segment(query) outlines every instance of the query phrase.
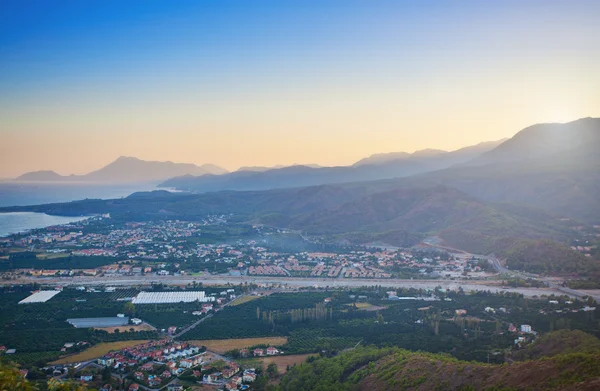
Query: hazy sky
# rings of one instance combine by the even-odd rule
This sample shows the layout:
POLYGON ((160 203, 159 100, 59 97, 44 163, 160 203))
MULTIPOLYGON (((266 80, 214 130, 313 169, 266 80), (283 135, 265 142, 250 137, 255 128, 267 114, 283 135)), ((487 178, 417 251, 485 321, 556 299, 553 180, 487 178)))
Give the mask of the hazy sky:
POLYGON ((562 122, 588 116, 600 117, 600 1, 325 1, 196 0, 192 1, 19 1, 0 1, 0 177, 11 177, 30 170, 51 169, 63 174, 84 173, 102 166, 122 155, 154 160, 217 164, 232 170, 242 165, 266 165, 300 163, 348 164, 373 153, 434 148, 449 149, 514 135, 519 129, 538 122, 562 122))

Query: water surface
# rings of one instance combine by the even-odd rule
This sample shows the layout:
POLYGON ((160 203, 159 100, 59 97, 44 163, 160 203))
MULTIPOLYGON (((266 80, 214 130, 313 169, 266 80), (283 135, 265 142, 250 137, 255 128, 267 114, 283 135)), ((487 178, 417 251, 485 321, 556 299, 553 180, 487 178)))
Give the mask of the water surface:
POLYGON ((88 218, 84 216, 78 217, 72 217, 54 216, 43 213, 25 212, 12 212, 10 213, 0 213, 0 237, 4 237, 15 233, 24 232, 33 229, 45 228, 45 227, 57 225, 66 224, 83 220, 88 218))

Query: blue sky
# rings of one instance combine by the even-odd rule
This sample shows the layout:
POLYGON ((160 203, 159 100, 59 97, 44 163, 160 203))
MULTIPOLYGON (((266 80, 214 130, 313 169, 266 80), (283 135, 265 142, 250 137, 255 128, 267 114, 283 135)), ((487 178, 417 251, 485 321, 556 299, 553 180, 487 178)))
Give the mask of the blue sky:
POLYGON ((450 149, 477 142, 509 136, 533 122, 567 120, 600 113, 590 108, 600 107, 598 66, 600 55, 600 2, 588 1, 86 1, 21 1, 0 2, 0 144, 5 145, 2 177, 37 168, 52 168, 64 173, 95 168, 122 154, 157 160, 182 160, 200 163, 209 161, 232 168, 238 165, 303 163, 348 164, 366 154, 431 147, 450 149), (82 165, 56 156, 62 147, 72 151, 75 146, 81 150, 82 165), (123 137, 121 143, 103 141, 103 135, 123 137), (237 139, 248 148, 231 146, 237 139), (101 144, 100 151, 85 149, 101 144), (55 153, 47 152, 49 142, 55 153))

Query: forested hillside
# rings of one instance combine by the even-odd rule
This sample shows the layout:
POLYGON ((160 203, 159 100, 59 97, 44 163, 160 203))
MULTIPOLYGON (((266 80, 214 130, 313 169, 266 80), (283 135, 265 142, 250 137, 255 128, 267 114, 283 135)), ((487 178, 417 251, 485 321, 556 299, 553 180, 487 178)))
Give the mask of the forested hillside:
POLYGON ((288 391, 303 390, 367 390, 371 391, 396 390, 446 390, 467 391, 484 390, 491 391, 542 390, 587 391, 597 390, 600 385, 600 368, 597 364, 600 357, 599 353, 575 353, 556 356, 549 358, 503 365, 495 365, 461 361, 447 355, 415 352, 394 348, 388 349, 379 349, 366 347, 349 351, 333 358, 318 358, 309 363, 295 367, 283 377, 279 389, 288 391))

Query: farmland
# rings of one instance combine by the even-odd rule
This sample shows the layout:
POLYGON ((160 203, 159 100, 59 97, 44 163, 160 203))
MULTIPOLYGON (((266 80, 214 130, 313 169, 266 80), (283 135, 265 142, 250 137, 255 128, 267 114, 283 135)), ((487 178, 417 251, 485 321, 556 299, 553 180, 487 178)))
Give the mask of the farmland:
POLYGON ((137 341, 122 341, 106 343, 100 343, 79 353, 66 357, 60 359, 53 362, 52 364, 64 364, 80 362, 84 361, 88 361, 102 356, 111 351, 118 350, 129 347, 134 346, 148 342, 147 340, 141 340, 137 341))
POLYGON ((156 330, 151 326, 150 325, 143 323, 145 324, 137 325, 130 325, 119 327, 117 327, 93 328, 96 330, 100 330, 108 332, 110 334, 114 333, 118 328, 119 332, 124 331, 132 331, 136 332, 141 331, 151 331, 156 330))
POLYGON ((287 337, 265 337, 261 338, 242 338, 236 339, 214 340, 199 340, 189 341, 193 344, 199 346, 204 346, 209 350, 222 354, 228 351, 260 345, 274 346, 276 347, 287 344, 288 340, 287 337))
POLYGON ((231 306, 237 306, 260 298, 262 296, 258 296, 246 295, 244 296, 243 296, 234 300, 230 305, 231 306))
POLYGON ((240 363, 247 366, 254 366, 258 367, 262 366, 266 368, 269 364, 274 363, 276 364, 279 372, 284 374, 287 370, 288 366, 291 367, 306 362, 307 358, 315 354, 299 354, 297 355, 275 356, 271 356, 255 358, 245 359, 239 360, 240 363))
POLYGON ((276 364, 280 373, 286 372, 286 368, 289 366, 290 367, 304 363, 308 357, 314 354, 302 354, 300 355, 276 356, 264 357, 260 358, 260 359, 265 367, 272 363, 276 364))

